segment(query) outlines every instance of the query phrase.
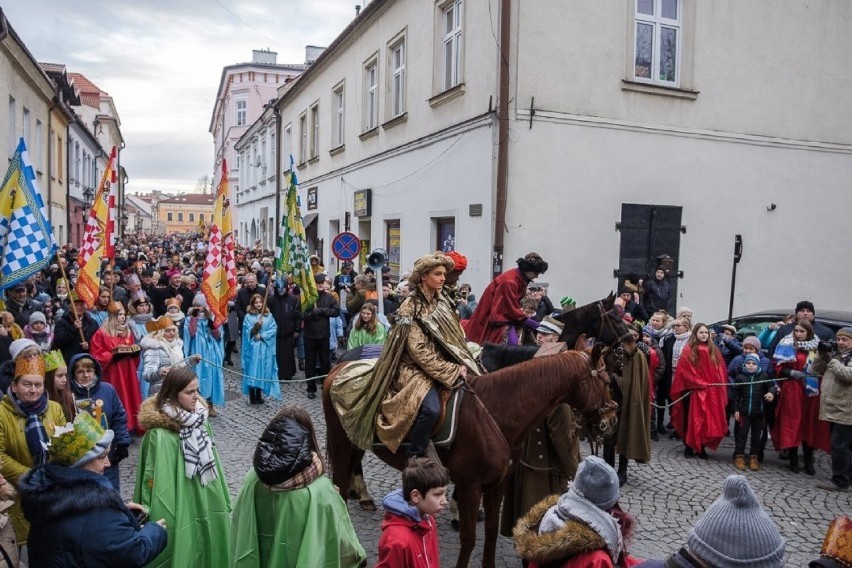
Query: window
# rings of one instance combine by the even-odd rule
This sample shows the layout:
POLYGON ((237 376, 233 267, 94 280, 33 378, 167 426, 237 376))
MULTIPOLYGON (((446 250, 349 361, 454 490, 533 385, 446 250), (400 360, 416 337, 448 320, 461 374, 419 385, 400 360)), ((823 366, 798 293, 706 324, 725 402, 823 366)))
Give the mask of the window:
POLYGON ((75 141, 74 150, 74 180, 79 182, 81 173, 81 168, 80 147, 79 143, 75 141))
POLYGON ((405 66, 406 62, 405 45, 404 40, 391 48, 390 55, 391 87, 391 119, 399 116, 405 112, 405 66))
POLYGON ((299 162, 303 163, 307 161, 308 140, 307 117, 304 113, 299 117, 300 133, 299 162))
POLYGON ((311 132, 312 130, 310 149, 310 157, 315 159, 318 155, 319 137, 319 109, 318 105, 314 105, 311 109, 311 132))
POLYGON ((238 170, 240 170, 242 158, 242 153, 238 153, 236 156, 236 165, 235 169, 238 170))
POLYGON ((365 68, 365 126, 365 130, 370 130, 374 128, 378 125, 378 71, 377 60, 373 59, 365 68))
POLYGON ((173 222, 173 214, 172 212, 168 212, 167 215, 167 221, 171 222, 172 220, 173 222))
POLYGON ((60 182, 63 178, 64 165, 63 154, 65 150, 63 145, 63 141, 62 137, 58 136, 57 139, 57 153, 56 151, 57 162, 56 177, 60 182))
POLYGON ((443 217, 441 218, 434 218, 436 249, 445 253, 455 250, 455 240, 456 236, 455 225, 455 217, 443 217))
POLYGON ((14 154, 18 146, 16 119, 17 119, 16 100, 10 96, 8 103, 8 128, 9 150, 9 157, 11 158, 14 154))
POLYGON ((34 145, 33 154, 32 152, 33 159, 32 163, 37 171, 42 171, 42 157, 43 123, 37 119, 36 121, 34 145))
POLYGON ((678 86, 680 81, 680 62, 682 37, 681 0, 635 0, 634 79, 674 86, 678 86))
POLYGON ((205 215, 204 213, 200 213, 199 216, 201 222, 205 222, 205 215))
POLYGON ((185 219, 184 218, 183 212, 178 212, 178 221, 181 222, 185 219))
POLYGON ((189 220, 190 222, 194 222, 195 220, 195 214, 192 212, 190 212, 189 215, 189 220))
POLYGON ((344 85, 340 84, 333 92, 334 109, 333 120, 332 146, 336 148, 344 145, 345 119, 344 104, 345 100, 344 85))
POLYGON ((283 130, 283 154, 282 158, 285 164, 287 169, 289 169, 293 151, 292 146, 292 124, 287 124, 283 130))
POLYGON ((25 107, 23 107, 22 128, 22 136, 24 137, 28 150, 32 147, 33 142, 31 134, 31 128, 30 111, 25 107))
POLYGON ((259 167, 261 178, 262 179, 266 177, 266 164, 268 163, 267 152, 267 146, 266 141, 264 138, 261 143, 261 150, 259 162, 259 167))
POLYGON ((235 102, 236 114, 236 126, 242 126, 246 125, 247 121, 247 104, 246 100, 239 100, 235 102))
POLYGON ((459 84, 461 75, 462 23, 462 0, 455 0, 444 8, 443 13, 443 90, 447 90, 459 84))

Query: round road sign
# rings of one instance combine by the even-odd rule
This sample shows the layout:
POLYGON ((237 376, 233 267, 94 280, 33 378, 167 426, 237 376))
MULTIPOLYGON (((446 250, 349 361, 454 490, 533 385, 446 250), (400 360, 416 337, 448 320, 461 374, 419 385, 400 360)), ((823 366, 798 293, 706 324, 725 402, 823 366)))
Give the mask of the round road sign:
POLYGON ((342 232, 335 236, 332 241, 331 246, 332 254, 341 261, 349 261, 355 259, 360 254, 361 248, 361 243, 359 238, 354 234, 350 232, 342 232))

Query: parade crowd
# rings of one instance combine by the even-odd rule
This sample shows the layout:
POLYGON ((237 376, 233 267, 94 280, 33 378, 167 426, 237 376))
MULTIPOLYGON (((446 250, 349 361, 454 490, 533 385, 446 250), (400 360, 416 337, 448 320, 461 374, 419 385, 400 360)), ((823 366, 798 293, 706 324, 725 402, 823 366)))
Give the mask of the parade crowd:
MULTIPOLYGON (((387 267, 357 272, 349 261, 331 274, 314 255, 309 266, 319 296, 303 309, 303 293, 290 275, 275 273, 273 253, 257 247, 236 249, 238 288, 225 321, 216 321, 201 289, 206 245, 197 235, 130 237, 118 245, 119 255, 102 269, 100 292, 92 309, 76 292, 77 250, 65 247, 50 268, 6 290, 0 327, 0 565, 19 566, 20 547, 26 546, 29 566, 361 566, 367 563, 343 500, 328 476, 328 466, 307 410, 286 404, 260 434, 251 466, 235 499, 231 499, 208 420, 226 410, 224 373, 239 356, 242 392, 251 406, 282 398, 281 385, 303 372, 306 397, 314 399, 337 360, 370 359, 376 401, 369 412, 342 418, 351 441, 376 439, 409 458, 398 489, 385 496, 379 567, 439 566, 439 537, 434 517, 448 506, 450 477, 430 440, 447 394, 483 372, 476 358, 480 345, 530 346, 531 357, 557 357, 564 351, 587 346, 560 343, 576 301, 566 296, 554 304, 537 280, 549 266, 536 252, 526 255, 477 295, 462 278, 468 260, 458 252, 427 254, 396 278, 387 267), (132 502, 121 500, 119 470, 134 437, 141 438, 132 502)), ((783 566, 786 542, 742 474, 728 477, 718 498, 694 524, 683 547, 664 559, 641 560, 629 554, 635 521, 619 504, 619 488, 628 482, 628 464, 651 460, 651 444, 662 436, 683 440, 684 459, 707 459, 726 436, 734 436, 733 469, 759 471, 766 451, 779 451, 792 471, 814 476, 814 451, 831 455, 832 477, 816 485, 827 491, 849 492, 852 457, 852 327, 835 332, 815 322, 815 306, 805 299, 784 319, 757 336, 741 337, 731 325, 712 330, 685 307, 670 315, 670 288, 663 268, 648 281, 624 282, 608 314, 624 330, 610 389, 619 406, 619 427, 603 440, 603 457, 580 458, 577 410, 560 403, 528 437, 506 485, 501 532, 513 538, 521 563, 531 567, 688 566, 783 566)), ((811 566, 849 566, 852 561, 852 520, 843 516, 830 525, 821 556, 811 566)))

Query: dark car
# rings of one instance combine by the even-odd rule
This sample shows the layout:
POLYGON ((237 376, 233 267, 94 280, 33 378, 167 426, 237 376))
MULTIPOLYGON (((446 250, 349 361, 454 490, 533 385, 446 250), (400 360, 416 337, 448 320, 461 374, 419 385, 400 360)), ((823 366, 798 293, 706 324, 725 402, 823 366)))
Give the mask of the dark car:
MULTIPOLYGON (((750 336, 756 336, 760 338, 762 333, 771 325, 781 322, 786 317, 792 314, 792 310, 765 310, 731 318, 731 323, 737 330, 740 339, 750 336)), ((852 311, 830 310, 819 310, 815 318, 816 321, 832 329, 835 333, 840 329, 847 326, 852 326, 852 311)), ((717 333, 721 333, 721 326, 726 325, 728 321, 722 321, 709 325, 711 329, 717 333)), ((763 349, 767 348, 767 344, 762 344, 763 349)))

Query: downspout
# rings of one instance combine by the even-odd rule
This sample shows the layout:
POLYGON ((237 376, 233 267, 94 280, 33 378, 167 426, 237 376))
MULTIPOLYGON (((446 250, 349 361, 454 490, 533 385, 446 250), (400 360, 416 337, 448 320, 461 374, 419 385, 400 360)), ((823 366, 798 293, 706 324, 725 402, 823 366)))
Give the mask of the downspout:
POLYGON ((508 176, 509 124, 509 64, 511 24, 510 20, 511 8, 511 0, 501 0, 500 27, 500 63, 498 109, 498 146, 494 238, 492 261, 492 279, 503 272, 503 258, 508 176))
POLYGON ((282 188, 281 179, 281 148, 283 147, 281 139, 281 122, 280 109, 276 103, 272 110, 276 122, 275 126, 276 134, 275 169, 275 240, 273 246, 273 251, 278 245, 280 237, 281 213, 281 192, 282 188))
MULTIPOLYGON (((56 105, 50 105, 48 111, 47 136, 48 137, 47 160, 48 164, 47 171, 47 186, 48 190, 47 195, 47 209, 48 221, 53 228, 52 209, 52 190, 53 186, 52 179, 52 156, 51 152, 52 144, 52 112, 56 105)), ((67 155, 65 160, 67 163, 67 155)), ((66 184, 67 182, 67 175, 66 177, 66 184)))

